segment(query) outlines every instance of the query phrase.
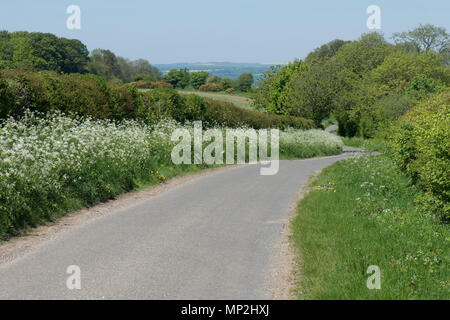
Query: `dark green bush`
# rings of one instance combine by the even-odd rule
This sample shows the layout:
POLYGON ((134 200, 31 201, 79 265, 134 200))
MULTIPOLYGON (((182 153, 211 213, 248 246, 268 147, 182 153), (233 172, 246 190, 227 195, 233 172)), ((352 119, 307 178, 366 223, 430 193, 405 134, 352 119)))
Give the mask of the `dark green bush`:
POLYGON ((90 75, 68 74, 59 75, 49 72, 34 73, 19 71, 6 71, 4 80, 0 80, 0 98, 2 102, 0 117, 4 118, 8 116, 21 117, 26 109, 45 113, 57 110, 69 114, 77 114, 83 116, 90 116, 101 119, 109 118, 119 120, 135 117, 137 108, 140 101, 140 96, 135 88, 131 86, 117 86, 109 84, 101 77, 90 75))
POLYGON ((184 119, 184 113, 183 109, 184 105, 184 99, 178 94, 176 90, 168 88, 157 88, 159 89, 148 90, 141 93, 142 104, 138 110, 138 114, 141 119, 149 123, 153 123, 162 118, 184 119))

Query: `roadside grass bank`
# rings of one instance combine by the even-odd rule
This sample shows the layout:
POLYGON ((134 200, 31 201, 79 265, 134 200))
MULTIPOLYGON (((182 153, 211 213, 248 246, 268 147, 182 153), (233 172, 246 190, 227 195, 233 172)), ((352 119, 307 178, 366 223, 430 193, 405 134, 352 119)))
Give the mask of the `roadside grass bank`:
MULTIPOLYGON (((118 194, 164 182, 169 178, 220 165, 194 164, 174 165, 170 154, 179 141, 171 141, 172 132, 176 129, 185 128, 193 135, 193 126, 189 122, 183 125, 173 120, 164 120, 152 125, 134 120, 126 120, 119 123, 108 120, 99 120, 69 117, 59 113, 48 114, 44 116, 27 112, 19 121, 11 118, 0 123, 0 239, 16 235, 23 230, 58 218, 69 212, 104 201, 115 198, 118 194)), ((280 132, 280 158, 309 157, 336 154, 340 153, 341 141, 333 135, 316 130, 305 131, 290 129, 280 132)), ((202 147, 206 148, 210 143, 205 142, 202 147)), ((216 127, 224 132, 226 127, 216 127)))
POLYGON ((297 214, 292 223, 293 239, 301 266, 301 278, 297 284, 296 292, 299 299, 450 299, 450 232, 448 224, 444 224, 432 213, 425 213, 414 205, 414 199, 421 190, 411 185, 408 178, 397 170, 393 162, 387 157, 382 155, 374 157, 361 157, 339 162, 325 169, 311 184, 311 191, 298 203, 297 214), (377 265, 381 271, 381 290, 369 290, 366 284, 370 274, 366 272, 370 265, 377 265))

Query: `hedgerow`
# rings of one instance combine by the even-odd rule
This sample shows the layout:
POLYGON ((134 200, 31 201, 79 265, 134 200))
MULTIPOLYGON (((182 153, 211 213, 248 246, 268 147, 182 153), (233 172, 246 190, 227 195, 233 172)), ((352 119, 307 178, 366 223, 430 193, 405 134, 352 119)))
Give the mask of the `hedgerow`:
POLYGON ((170 118, 181 122, 199 120, 203 121, 207 125, 218 125, 232 127, 248 126, 256 129, 263 128, 284 128, 288 127, 308 129, 314 126, 312 121, 299 117, 281 116, 239 108, 230 103, 207 99, 194 95, 181 95, 175 90, 165 86, 162 82, 149 84, 158 88, 139 92, 137 84, 131 84, 120 86, 108 83, 101 77, 91 75, 67 74, 60 75, 48 72, 36 73, 20 71, 6 71, 0 78, 0 118, 14 117, 19 118, 28 110, 44 113, 51 111, 60 111, 66 114, 92 117, 98 119, 110 119, 118 121, 126 119, 140 119, 149 123, 155 123, 162 119, 170 118))
POLYGON ((442 94, 434 96, 415 107, 403 116, 399 120, 394 126, 389 144, 398 167, 411 177, 412 181, 420 186, 427 192, 417 199, 425 210, 436 213, 448 222, 450 218, 450 134, 450 90, 442 94))

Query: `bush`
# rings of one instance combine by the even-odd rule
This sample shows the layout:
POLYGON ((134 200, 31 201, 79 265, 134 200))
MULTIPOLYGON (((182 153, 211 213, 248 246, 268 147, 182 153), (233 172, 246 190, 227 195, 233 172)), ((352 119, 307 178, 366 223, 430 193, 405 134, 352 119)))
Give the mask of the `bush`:
POLYGON ((229 88, 224 91, 227 93, 232 93, 236 90, 233 88, 229 88))
POLYGON ((397 165, 411 177, 413 182, 417 184, 425 190, 426 194, 418 199, 426 210, 436 212, 446 221, 450 221, 450 135, 449 131, 450 125, 450 90, 442 94, 434 96, 415 107, 399 119, 393 128, 393 133, 390 142, 390 147, 397 165))
POLYGON ((200 91, 212 92, 216 92, 223 91, 223 88, 221 84, 219 83, 208 83, 201 85, 199 88, 200 91))
POLYGON ((8 101, 7 105, 3 105, 0 115, 3 119, 8 116, 21 117, 27 109, 44 113, 51 111, 61 111, 68 114, 76 114, 82 116, 90 116, 100 119, 110 119, 121 120, 127 118, 134 118, 139 101, 136 89, 129 86, 117 86, 109 84, 101 77, 90 75, 68 74, 58 75, 54 73, 33 73, 18 71, 7 71, 5 75, 7 85, 0 83, 0 94, 6 95, 8 101))
POLYGON ((184 119, 184 99, 178 94, 176 90, 168 88, 162 88, 160 89, 154 89, 141 93, 142 104, 138 110, 138 116, 148 123, 154 123, 164 118, 172 118, 177 120, 184 119))
POLYGON ((137 81, 129 83, 129 85, 131 85, 137 88, 142 89, 146 89, 165 88, 174 88, 173 85, 167 82, 163 81, 144 81, 140 80, 142 81, 137 81))

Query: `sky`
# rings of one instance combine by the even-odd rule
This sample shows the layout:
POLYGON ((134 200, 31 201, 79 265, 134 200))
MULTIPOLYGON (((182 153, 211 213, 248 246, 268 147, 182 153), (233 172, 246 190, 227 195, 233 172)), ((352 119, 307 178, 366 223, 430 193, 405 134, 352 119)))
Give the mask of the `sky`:
POLYGON ((132 59, 144 58, 153 63, 196 62, 212 62, 219 61, 242 62, 281 63, 303 58, 315 48, 334 39, 355 40, 362 34, 370 31, 365 24, 369 16, 365 11, 369 5, 378 5, 381 10, 381 30, 388 39, 394 32, 407 31, 421 24, 430 23, 450 30, 450 1, 446 0, 317 0, 313 1, 293 0, 160 0, 39 0, 2 0, 0 4, 0 29, 11 31, 49 32, 63 37, 80 39, 91 50, 97 48, 109 49, 117 55, 132 59), (78 5, 81 10, 81 29, 69 30, 65 24, 70 15, 66 13, 68 5, 78 5))

